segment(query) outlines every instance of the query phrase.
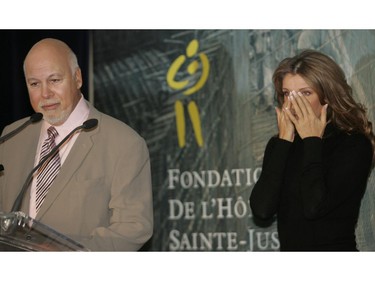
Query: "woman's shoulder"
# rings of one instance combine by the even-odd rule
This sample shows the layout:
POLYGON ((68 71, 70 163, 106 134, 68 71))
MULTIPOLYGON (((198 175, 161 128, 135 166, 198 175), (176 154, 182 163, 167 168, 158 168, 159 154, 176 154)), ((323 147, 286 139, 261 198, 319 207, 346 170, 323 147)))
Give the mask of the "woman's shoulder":
POLYGON ((358 132, 349 132, 351 133, 341 131, 341 133, 337 135, 334 139, 336 139, 335 143, 336 145, 346 149, 351 149, 357 151, 358 153, 362 153, 371 154, 373 149, 371 141, 364 133, 358 132))
POLYGON ((369 138, 363 133, 354 131, 355 132, 347 132, 337 127, 332 124, 328 124, 323 138, 330 139, 335 139, 349 143, 358 144, 370 145, 371 147, 371 142, 369 138))

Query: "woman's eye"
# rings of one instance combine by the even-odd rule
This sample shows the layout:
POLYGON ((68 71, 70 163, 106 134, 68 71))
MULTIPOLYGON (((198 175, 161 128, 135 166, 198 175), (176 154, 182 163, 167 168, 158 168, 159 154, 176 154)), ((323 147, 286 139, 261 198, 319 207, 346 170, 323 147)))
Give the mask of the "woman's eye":
POLYGON ((311 95, 311 92, 310 91, 305 91, 301 93, 305 96, 307 96, 311 95))
POLYGON ((283 94, 283 96, 287 96, 286 97, 290 95, 290 92, 286 91, 284 91, 283 94))

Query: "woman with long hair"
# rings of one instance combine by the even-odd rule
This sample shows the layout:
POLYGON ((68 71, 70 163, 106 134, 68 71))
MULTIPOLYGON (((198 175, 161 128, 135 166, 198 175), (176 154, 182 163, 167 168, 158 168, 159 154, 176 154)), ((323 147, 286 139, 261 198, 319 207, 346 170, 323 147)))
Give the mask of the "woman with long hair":
POLYGON ((266 147, 261 175, 254 187, 250 196, 250 205, 256 221, 265 222, 276 218, 281 251, 356 251, 355 228, 357 223, 360 206, 374 158, 375 139, 372 128, 372 124, 368 119, 364 106, 354 100, 351 87, 347 83, 343 70, 328 56, 315 50, 306 50, 293 57, 282 60, 274 72, 273 81, 278 105, 276 109, 279 134, 271 138, 266 147))

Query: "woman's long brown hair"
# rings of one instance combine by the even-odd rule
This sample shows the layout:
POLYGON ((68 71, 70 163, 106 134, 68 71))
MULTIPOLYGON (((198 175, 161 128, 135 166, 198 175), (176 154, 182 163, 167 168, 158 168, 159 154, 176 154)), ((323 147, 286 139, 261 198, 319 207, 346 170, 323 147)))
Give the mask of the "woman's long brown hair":
POLYGON ((336 62, 328 56, 315 50, 304 50, 299 54, 291 58, 287 58, 281 61, 273 75, 273 81, 276 97, 279 107, 283 105, 284 97, 282 87, 283 80, 286 74, 298 74, 317 92, 321 105, 328 104, 327 119, 335 126, 340 129, 349 134, 356 133, 362 133, 368 137, 372 144, 373 150, 373 165, 375 162, 375 138, 372 127, 372 123, 368 120, 366 108, 361 104, 356 102, 353 97, 352 89, 348 84, 344 72, 336 62))

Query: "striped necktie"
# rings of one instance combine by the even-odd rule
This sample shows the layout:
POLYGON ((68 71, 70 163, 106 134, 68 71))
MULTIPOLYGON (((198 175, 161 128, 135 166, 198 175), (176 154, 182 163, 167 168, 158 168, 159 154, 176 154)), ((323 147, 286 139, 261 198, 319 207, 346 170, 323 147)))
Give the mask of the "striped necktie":
MULTIPOLYGON (((49 161, 47 161, 39 168, 37 176, 36 195, 36 212, 38 212, 43 202, 52 183, 56 177, 60 169, 61 163, 60 158, 58 150, 49 161)), ((58 135, 57 130, 52 126, 47 129, 48 137, 43 143, 40 156, 40 161, 56 146, 55 139, 58 135)))

